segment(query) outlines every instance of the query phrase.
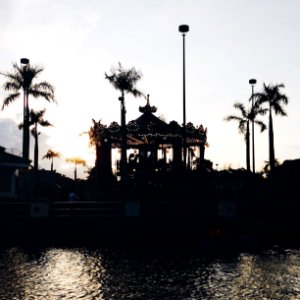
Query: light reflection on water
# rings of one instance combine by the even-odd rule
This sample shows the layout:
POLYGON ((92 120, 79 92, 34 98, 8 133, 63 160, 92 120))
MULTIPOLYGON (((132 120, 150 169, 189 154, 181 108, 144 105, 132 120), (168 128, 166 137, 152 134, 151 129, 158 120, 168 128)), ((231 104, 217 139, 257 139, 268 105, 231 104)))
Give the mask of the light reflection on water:
POLYGON ((93 250, 84 248, 52 248, 36 250, 31 250, 19 248, 10 248, 2 251, 0 255, 0 299, 45 299, 49 300, 64 299, 162 299, 190 300, 195 299, 257 299, 300 299, 300 251, 276 249, 257 253, 241 253, 228 256, 186 255, 178 257, 165 255, 142 256, 110 251, 106 249, 93 250))

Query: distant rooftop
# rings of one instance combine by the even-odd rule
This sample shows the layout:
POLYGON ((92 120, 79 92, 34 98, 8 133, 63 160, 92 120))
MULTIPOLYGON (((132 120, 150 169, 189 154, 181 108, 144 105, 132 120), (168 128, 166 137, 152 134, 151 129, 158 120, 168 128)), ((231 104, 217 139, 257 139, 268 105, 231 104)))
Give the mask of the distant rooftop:
POLYGON ((0 166, 11 166, 24 167, 28 167, 30 162, 30 161, 23 158, 23 157, 12 154, 7 152, 5 147, 1 146, 0 147, 0 166))

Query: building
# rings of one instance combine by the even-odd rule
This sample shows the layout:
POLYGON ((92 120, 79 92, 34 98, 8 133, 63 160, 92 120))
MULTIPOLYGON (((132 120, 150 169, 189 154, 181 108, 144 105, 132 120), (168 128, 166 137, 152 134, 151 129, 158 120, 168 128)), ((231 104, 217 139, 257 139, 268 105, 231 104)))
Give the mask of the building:
POLYGON ((12 199, 17 197, 17 184, 18 180, 19 172, 24 169, 28 169, 29 165, 29 161, 28 161, 21 157, 8 153, 4 147, 0 146, 0 199, 12 199))

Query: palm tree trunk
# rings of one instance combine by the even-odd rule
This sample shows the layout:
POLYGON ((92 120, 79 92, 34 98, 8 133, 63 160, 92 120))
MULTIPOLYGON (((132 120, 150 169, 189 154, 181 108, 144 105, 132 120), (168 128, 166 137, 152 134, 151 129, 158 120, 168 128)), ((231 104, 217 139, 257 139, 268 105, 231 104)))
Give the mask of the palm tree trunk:
POLYGON ((29 145, 30 141, 29 126, 29 115, 28 96, 28 91, 26 88, 23 90, 24 94, 24 99, 23 124, 24 124, 23 129, 23 148, 22 150, 24 159, 29 160, 29 145))
POLYGON ((34 169, 37 170, 38 168, 38 139, 37 124, 35 124, 35 133, 34 135, 35 139, 34 154, 34 169))
POLYGON ((246 167, 248 172, 250 172, 250 140, 249 123, 249 119, 247 122, 246 140, 246 167))
POLYGON ((270 171, 271 175, 274 169, 275 163, 275 158, 274 141, 273 123, 272 116, 272 108, 270 103, 269 112, 269 155, 270 171))
POLYGON ((77 179, 77 165, 75 162, 74 176, 74 180, 76 183, 77 179))
POLYGON ((51 159, 51 172, 53 172, 53 156, 51 159))
POLYGON ((35 140, 34 147, 34 169, 37 170, 38 168, 38 157, 39 153, 38 144, 38 136, 36 133, 34 136, 35 140))

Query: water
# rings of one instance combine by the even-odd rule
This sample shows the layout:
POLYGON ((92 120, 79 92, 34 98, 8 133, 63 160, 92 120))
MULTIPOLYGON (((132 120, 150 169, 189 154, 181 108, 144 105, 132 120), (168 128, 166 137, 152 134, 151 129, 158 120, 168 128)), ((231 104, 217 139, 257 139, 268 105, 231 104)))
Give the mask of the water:
POLYGON ((94 249, 80 248, 52 248, 30 249, 13 247, 1 250, 0 257, 0 299, 10 300, 15 299, 25 300, 45 299, 50 300, 55 299, 117 299, 174 299, 178 300, 207 299, 256 299, 300 299, 300 249, 289 249, 275 248, 254 253, 241 252, 237 253, 212 255, 194 252, 190 254, 178 255, 170 255, 166 252, 161 253, 155 252, 150 255, 139 252, 109 250, 105 248, 94 249))

